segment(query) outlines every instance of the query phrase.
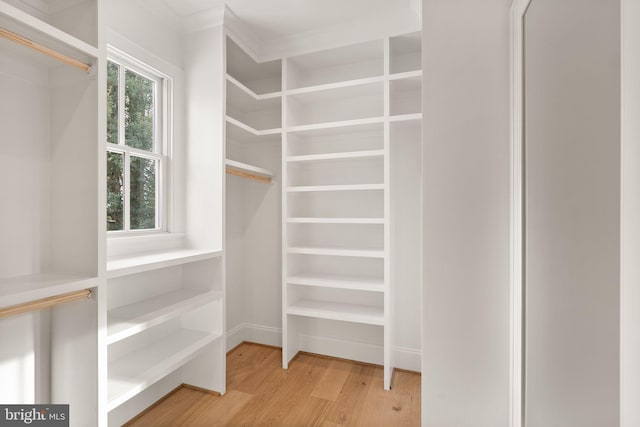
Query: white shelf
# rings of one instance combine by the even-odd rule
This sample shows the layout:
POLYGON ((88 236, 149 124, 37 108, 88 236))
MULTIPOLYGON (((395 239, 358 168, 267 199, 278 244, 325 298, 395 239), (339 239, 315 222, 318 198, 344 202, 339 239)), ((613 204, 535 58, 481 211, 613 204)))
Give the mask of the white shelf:
POLYGON ((21 304, 37 300, 97 286, 97 278, 77 275, 58 273, 44 273, 39 274, 0 279, 0 308, 21 304))
POLYGON ((421 69, 421 42, 422 36, 421 32, 415 32, 413 33, 395 36, 390 38, 390 73, 396 73, 421 69))
POLYGON ((252 90, 233 77, 227 73, 226 77, 228 81, 240 89, 253 98, 258 101, 271 99, 278 98, 282 96, 282 92, 281 91, 269 93, 261 94, 257 94, 252 90))
POLYGON ((287 223, 315 224, 384 224, 384 218, 342 218, 320 217, 291 217, 287 219, 287 223))
MULTIPOLYGON (((393 80, 390 83, 390 93, 392 98, 391 101, 393 104, 393 96, 403 94, 410 94, 412 97, 419 98, 421 97, 421 92, 422 82, 421 75, 416 75, 418 76, 407 77, 399 79, 393 80)), ((414 74, 412 73, 403 73, 406 74, 414 74)))
POLYGON ((227 74, 256 94, 269 94, 281 91, 282 79, 282 61, 279 59, 266 62, 257 62, 255 58, 247 53, 230 37, 226 37, 226 60, 227 74))
POLYGON ((384 76, 380 75, 380 76, 371 77, 337 82, 305 87, 288 90, 286 91, 286 95, 290 96, 332 90, 366 85, 372 83, 384 82, 384 76))
POLYGON ((392 122, 409 121, 418 121, 422 120, 422 113, 412 113, 410 114, 405 114, 390 116, 389 120, 392 122))
POLYGON ((384 117, 370 117, 372 118, 355 119, 349 120, 328 122, 322 123, 303 125, 293 126, 286 128, 287 132, 303 132, 319 130, 341 128, 353 126, 367 125, 371 124, 382 123, 384 122, 384 117))
POLYGON ((313 91, 294 94, 287 94, 287 112, 289 116, 288 123, 293 126, 300 126, 330 123, 343 120, 359 120, 379 117, 384 114, 384 85, 382 80, 371 82, 367 79, 365 83, 360 84, 334 87, 313 91))
POLYGON ((421 78, 422 76, 422 70, 413 70, 415 71, 410 71, 397 73, 389 75, 389 79, 393 81, 394 80, 401 80, 406 79, 421 78))
POLYGON ((380 117, 368 119, 353 120, 329 123, 325 123, 323 126, 318 128, 315 124, 311 129, 304 129, 309 126, 302 127, 298 126, 294 128, 288 128, 288 132, 293 133, 302 137, 318 137, 330 139, 346 135, 371 134, 377 133, 382 134, 383 128, 384 118, 380 117))
POLYGON ((197 352, 220 337, 219 335, 185 329, 180 329, 142 349, 126 355, 109 364, 108 369, 108 411, 112 410, 141 392, 160 379, 182 366, 193 358, 197 352))
POLYGON ((263 143, 280 141, 281 137, 281 131, 270 134, 263 134, 231 117, 227 116, 226 137, 227 141, 233 141, 243 143, 263 143))
POLYGON ((300 300, 287 308, 287 314, 292 315, 335 320, 376 325, 384 325, 384 312, 382 307, 374 307, 352 304, 346 304, 333 302, 309 300, 300 300))
POLYGON ((316 192, 339 191, 361 191, 380 190, 384 190, 384 184, 355 184, 353 185, 336 185, 314 186, 302 186, 288 187, 287 190, 289 192, 316 192))
POLYGON ((340 101, 356 98, 366 98, 375 97, 381 100, 383 96, 383 77, 376 77, 370 78, 334 83, 289 91, 286 94, 289 99, 293 99, 303 104, 312 104, 319 103, 324 104, 342 102, 340 101))
POLYGON ((258 175, 266 177, 273 178, 274 176, 273 172, 269 170, 248 164, 228 159, 226 159, 226 166, 233 169, 240 171, 258 175))
POLYGON ((303 54, 288 58, 287 83, 288 88, 301 88, 338 82, 379 76, 384 73, 384 47, 382 39, 303 54))
POLYGON ((108 313, 108 323, 107 344, 112 344, 170 319, 190 310, 216 300, 220 300, 224 297, 221 292, 211 291, 198 291, 187 289, 181 289, 111 310, 108 313))
POLYGON ((289 247, 287 251, 290 254, 320 255, 329 256, 353 257, 372 258, 384 258, 384 250, 368 250, 350 249, 336 248, 314 247, 289 247))
POLYGON ((286 158, 287 162, 312 162, 345 159, 356 159, 380 157, 384 157, 384 150, 367 150, 365 151, 344 152, 323 154, 308 155, 290 156, 286 158))
POLYGON ((268 129, 262 130, 257 130, 250 126, 234 118, 227 115, 226 118, 227 123, 230 123, 239 128, 256 136, 264 136, 280 134, 283 132, 281 128, 268 129))
POLYGON ((133 256, 122 258, 113 258, 107 261, 107 278, 114 278, 141 272, 179 265, 186 263, 215 258, 222 256, 222 251, 216 251, 197 249, 191 249, 183 248, 173 250, 140 254, 133 256))
POLYGON ((49 24, 44 22, 25 12, 3 1, 0 1, 0 26, 16 33, 35 42, 69 55, 74 56, 73 51, 81 53, 82 57, 75 59, 84 60, 88 57, 95 59, 99 57, 99 52, 97 48, 49 24), (71 53, 68 48, 72 49, 71 53))
POLYGON ((350 277, 344 277, 332 275, 320 274, 315 274, 313 275, 300 275, 288 277, 286 281, 289 285, 308 286, 323 287, 327 288, 346 289, 367 291, 376 292, 384 292, 384 283, 382 279, 366 279, 350 277))
POLYGON ((259 134, 265 130, 270 133, 275 129, 281 126, 282 101, 281 97, 272 97, 261 100, 255 98, 250 94, 241 88, 233 84, 228 84, 226 92, 227 100, 227 116, 236 121, 236 125, 244 128, 244 129, 253 133, 259 134))

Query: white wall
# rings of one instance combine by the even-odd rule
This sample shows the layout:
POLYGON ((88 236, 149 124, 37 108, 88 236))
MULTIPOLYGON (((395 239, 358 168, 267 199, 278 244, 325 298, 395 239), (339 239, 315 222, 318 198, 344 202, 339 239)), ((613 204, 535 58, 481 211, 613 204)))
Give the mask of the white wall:
POLYGON ((424 116, 423 137, 424 203, 423 378, 422 407, 423 425, 431 427, 500 427, 508 425, 509 407, 509 92, 509 11, 511 0, 478 1, 474 0, 423 0, 423 110, 424 116))
POLYGON ((107 20, 109 29, 114 31, 133 41, 154 55, 167 61, 181 68, 183 59, 180 33, 175 26, 158 19, 152 12, 140 5, 137 1, 125 0, 112 0, 107 2, 108 6, 108 15, 107 20))
POLYGON ((637 401, 640 394, 640 336, 638 329, 640 321, 640 237, 640 119, 640 66, 640 0, 622 0, 622 143, 621 222, 621 270, 620 309, 621 313, 620 336, 621 341, 620 392, 621 405, 620 422, 621 427, 634 427, 640 425, 640 406, 637 401))
POLYGON ((596 0, 533 0, 525 16, 524 58, 525 68, 525 221, 526 225, 525 250, 526 323, 525 360, 525 412, 527 427, 562 426, 613 426, 619 423, 619 277, 620 129, 619 2, 596 0))
POLYGON ((422 242, 421 227, 422 223, 421 148, 421 127, 418 122, 412 126, 403 123, 399 126, 391 125, 390 157, 391 161, 391 190, 390 194, 392 210, 391 218, 392 276, 392 336, 393 366, 400 367, 420 372, 422 345, 421 321, 422 313, 422 242))
POLYGON ((240 341, 245 340, 280 346, 281 342, 281 226, 281 159, 279 142, 249 143, 243 144, 228 141, 227 146, 227 157, 271 170, 275 175, 271 183, 265 183, 227 174, 226 202, 227 288, 227 315, 228 349, 235 347, 240 341))

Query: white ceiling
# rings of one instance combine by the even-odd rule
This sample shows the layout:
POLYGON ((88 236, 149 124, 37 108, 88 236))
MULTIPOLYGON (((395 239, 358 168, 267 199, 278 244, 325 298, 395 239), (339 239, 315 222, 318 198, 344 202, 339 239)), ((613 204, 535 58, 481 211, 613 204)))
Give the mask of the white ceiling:
MULTIPOLYGON (((412 7, 417 0, 227 0, 226 3, 241 20, 250 26, 257 37, 264 41, 277 39, 321 29, 331 26, 356 20, 368 15, 388 12, 412 7)), ((226 0, 162 0, 176 14, 183 17, 221 5, 226 0)))

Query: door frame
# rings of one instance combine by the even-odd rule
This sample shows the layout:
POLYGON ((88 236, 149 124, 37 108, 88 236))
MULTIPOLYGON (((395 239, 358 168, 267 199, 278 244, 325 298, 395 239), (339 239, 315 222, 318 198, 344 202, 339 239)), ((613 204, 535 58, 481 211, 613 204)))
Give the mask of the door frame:
POLYGON ((510 406, 510 427, 521 427, 525 425, 525 406, 524 402, 526 377, 524 369, 525 353, 525 283, 524 268, 525 221, 524 134, 524 19, 531 0, 513 0, 510 16, 511 84, 511 97, 510 180, 510 406))

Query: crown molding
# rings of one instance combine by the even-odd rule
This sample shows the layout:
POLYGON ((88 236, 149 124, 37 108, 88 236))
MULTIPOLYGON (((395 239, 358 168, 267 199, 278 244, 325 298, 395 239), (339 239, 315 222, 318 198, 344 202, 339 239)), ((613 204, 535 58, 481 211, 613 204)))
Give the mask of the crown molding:
POLYGON ((228 35, 248 54, 257 62, 263 62, 262 57, 262 47, 259 39, 247 24, 243 21, 227 6, 225 6, 224 24, 228 35))
POLYGON ((384 37, 420 31, 422 26, 416 12, 413 8, 408 7, 389 12, 381 12, 365 16, 359 19, 330 26, 281 38, 265 41, 262 46, 260 59, 264 61, 293 56, 310 52, 337 47, 384 37))
POLYGON ((227 5, 222 4, 186 16, 182 18, 181 23, 182 31, 185 33, 191 33, 223 25, 227 8, 227 5))
MULTIPOLYGON (((146 10, 164 24, 181 33, 191 33, 223 25, 228 35, 247 53, 258 63, 297 55, 400 34, 404 34, 421 30, 421 0, 411 0, 410 6, 391 11, 373 13, 350 21, 270 40, 261 40, 243 20, 239 17, 225 4, 219 5, 181 17, 163 1, 151 0, 135 0, 146 10)), ((54 4, 74 4, 85 0, 53 0, 54 4)), ((47 3, 42 0, 14 0, 26 2, 47 3)))

